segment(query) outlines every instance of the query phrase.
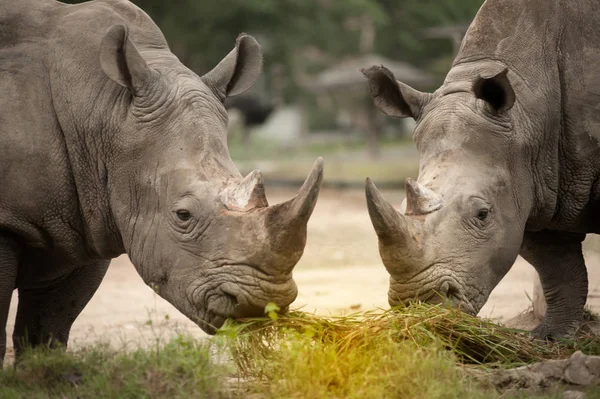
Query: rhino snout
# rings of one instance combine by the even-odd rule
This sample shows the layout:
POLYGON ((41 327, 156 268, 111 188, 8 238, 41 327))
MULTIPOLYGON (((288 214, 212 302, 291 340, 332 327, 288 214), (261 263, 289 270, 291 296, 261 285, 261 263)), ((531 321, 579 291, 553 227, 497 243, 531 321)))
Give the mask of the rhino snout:
POLYGON ((468 314, 477 314, 479 307, 476 305, 478 297, 471 299, 466 288, 465 290, 462 284, 453 278, 448 277, 440 279, 435 273, 433 273, 425 278, 431 281, 423 281, 402 283, 398 280, 391 277, 390 282, 390 287, 388 293, 388 302, 391 307, 399 306, 405 304, 418 301, 432 304, 449 303, 455 307, 459 307, 468 314))
POLYGON ((225 283, 220 290, 235 304, 229 317, 236 318, 257 317, 264 316, 266 304, 274 303, 284 312, 296 298, 298 293, 296 283, 290 278, 283 282, 279 282, 275 283, 262 281, 257 284, 251 284, 245 285, 225 283))

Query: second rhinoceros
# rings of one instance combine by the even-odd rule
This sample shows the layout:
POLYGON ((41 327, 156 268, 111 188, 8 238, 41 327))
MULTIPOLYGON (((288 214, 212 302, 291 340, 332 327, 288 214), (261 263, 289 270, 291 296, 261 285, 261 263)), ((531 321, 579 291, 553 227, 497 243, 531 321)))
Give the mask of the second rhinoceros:
POLYGON ((160 30, 142 10, 125 0, 110 0, 68 5, 51 0, 0 0, 0 213, 0 360, 5 350, 5 328, 12 291, 18 289, 18 310, 13 338, 18 353, 25 344, 38 345, 53 340, 66 344, 72 324, 97 289, 112 258, 126 252, 144 281, 189 318, 211 333, 227 318, 260 315, 269 301, 286 308, 298 295, 291 273, 305 247, 307 222, 316 202, 322 179, 322 163, 320 159, 295 199, 269 207, 258 170, 243 179, 231 160, 227 145, 227 114, 223 105, 224 98, 247 91, 259 76, 262 64, 261 48, 251 36, 240 35, 233 50, 210 72, 200 77, 182 65, 171 52, 160 30))
POLYGON ((582 253, 582 243, 587 233, 600 233, 600 146, 600 17, 597 1, 543 0, 486 0, 470 26, 452 66, 442 86, 432 94, 422 93, 398 81, 383 66, 374 66, 364 71, 377 106, 390 116, 415 118, 414 138, 420 157, 419 181, 406 180, 406 199, 399 213, 381 195, 371 181, 367 182, 366 191, 370 216, 378 236, 381 257, 390 275, 389 302, 393 305, 416 298, 437 302, 439 294, 470 313, 478 313, 493 289, 508 271, 519 254, 532 264, 539 274, 547 304, 546 317, 534 331, 536 337, 560 336, 571 333, 582 316, 588 288, 587 272, 582 253))

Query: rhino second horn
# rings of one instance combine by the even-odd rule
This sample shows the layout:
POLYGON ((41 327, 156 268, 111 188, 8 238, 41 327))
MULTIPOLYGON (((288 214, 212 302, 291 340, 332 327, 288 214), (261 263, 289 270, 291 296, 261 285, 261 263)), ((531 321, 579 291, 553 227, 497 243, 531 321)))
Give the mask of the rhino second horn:
POLYGON ((405 182, 406 198, 406 208, 405 215, 425 215, 440 209, 443 205, 443 200, 438 194, 410 178, 407 178, 405 182))
POLYGON ((246 211, 257 208, 264 208, 269 206, 266 198, 262 173, 258 170, 254 170, 241 181, 228 186, 222 193, 222 201, 227 208, 231 210, 242 211, 246 211))

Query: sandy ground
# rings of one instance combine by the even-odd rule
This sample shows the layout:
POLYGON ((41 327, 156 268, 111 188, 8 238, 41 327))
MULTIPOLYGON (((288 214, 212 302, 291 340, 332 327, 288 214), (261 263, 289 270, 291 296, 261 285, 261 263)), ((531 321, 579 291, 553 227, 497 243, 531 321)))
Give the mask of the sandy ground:
MULTIPOLYGON (((376 308, 386 308, 388 276, 379 258, 376 238, 367 213, 363 191, 341 191, 323 190, 309 225, 307 245, 302 259, 295 269, 294 276, 299 288, 299 295, 293 306, 325 315, 329 314, 338 315, 376 308)), ((114 260, 97 293, 73 325, 70 346, 83 346, 99 341, 108 341, 114 344, 143 345, 166 339, 181 332, 203 337, 203 332, 168 303, 159 297, 145 285, 125 255, 114 260)), ((494 291, 479 315, 502 321, 514 316, 528 307, 532 293, 533 268, 520 258, 512 269, 494 291)), ((600 313, 600 252, 587 251, 586 255, 591 282, 588 305, 600 313)), ((271 190, 267 193, 272 204, 291 198, 295 193, 290 190, 271 190)), ((11 336, 17 303, 16 292, 12 303, 7 332, 11 336)), ((404 196, 400 191, 385 192, 387 198, 398 206, 404 196)))

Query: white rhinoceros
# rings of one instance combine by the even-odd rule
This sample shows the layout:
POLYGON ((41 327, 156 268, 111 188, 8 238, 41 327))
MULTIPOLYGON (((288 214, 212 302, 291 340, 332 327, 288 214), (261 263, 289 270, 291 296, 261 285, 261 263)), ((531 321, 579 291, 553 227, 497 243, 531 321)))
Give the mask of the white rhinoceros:
POLYGON ((600 232, 600 57, 600 15, 597 0, 486 0, 470 26, 452 66, 442 86, 432 94, 422 93, 399 82, 381 65, 364 70, 376 105, 390 116, 415 118, 414 138, 420 157, 419 181, 406 180, 407 199, 398 213, 381 195, 369 180, 366 187, 369 213, 378 236, 381 257, 390 275, 389 302, 393 305, 416 298, 427 301, 438 301, 445 297, 468 312, 476 314, 520 254, 536 268, 541 280, 547 304, 546 317, 534 331, 536 337, 560 336, 571 333, 582 317, 588 289, 587 273, 581 244, 587 234, 600 232))
POLYGON ((50 0, 0 0, 0 360, 5 353, 5 328, 12 291, 18 288, 19 302, 13 339, 18 353, 24 344, 39 345, 50 340, 67 343, 71 325, 100 285, 111 258, 127 253, 143 280, 179 310, 210 333, 229 317, 261 315, 266 304, 273 301, 284 309, 296 298, 297 290, 291 274, 305 247, 307 222, 316 202, 322 179, 322 160, 318 160, 308 179, 294 200, 268 207, 260 172, 256 171, 243 179, 231 160, 227 146, 227 114, 223 105, 224 98, 242 93, 253 85, 262 70, 262 49, 251 36, 240 35, 233 50, 211 71, 201 78, 180 63, 171 52, 160 30, 142 10, 126 0, 108 0, 69 5, 50 0))

